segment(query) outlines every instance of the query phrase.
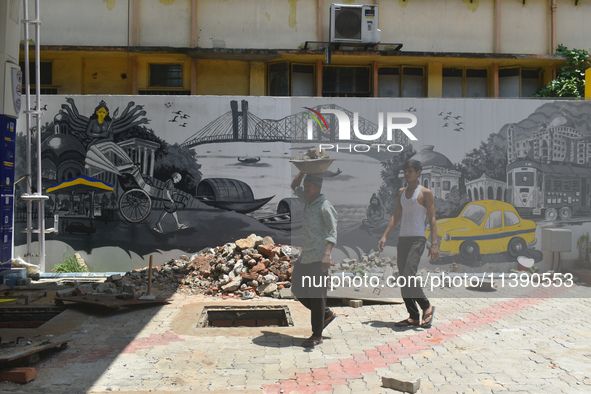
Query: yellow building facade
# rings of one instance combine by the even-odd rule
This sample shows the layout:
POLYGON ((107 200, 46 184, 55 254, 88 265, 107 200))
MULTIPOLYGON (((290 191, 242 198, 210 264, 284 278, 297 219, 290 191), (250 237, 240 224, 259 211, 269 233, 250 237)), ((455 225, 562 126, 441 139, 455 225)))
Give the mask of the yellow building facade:
POLYGON ((527 97, 554 78, 565 59, 553 54, 559 43, 571 48, 588 49, 591 30, 587 21, 591 13, 591 2, 568 0, 370 0, 362 1, 340 0, 344 8, 364 4, 376 7, 375 23, 382 33, 379 42, 334 42, 331 28, 332 2, 325 0, 167 0, 151 1, 129 0, 56 0, 41 3, 41 85, 43 94, 132 94, 199 95, 365 97, 527 97))

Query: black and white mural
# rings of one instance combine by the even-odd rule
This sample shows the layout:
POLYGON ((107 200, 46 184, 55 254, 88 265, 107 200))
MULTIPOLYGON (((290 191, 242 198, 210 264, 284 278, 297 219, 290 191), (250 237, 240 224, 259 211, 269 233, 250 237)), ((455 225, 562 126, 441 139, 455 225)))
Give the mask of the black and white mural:
MULTIPOLYGON (((41 133, 42 191, 50 197, 44 208, 49 227, 53 221, 58 232, 46 235, 47 270, 62 260, 66 251, 81 253, 94 271, 122 271, 145 266, 149 254, 157 254, 162 260, 196 252, 256 233, 286 244, 294 242, 290 229, 297 224, 297 205, 289 187, 296 170, 289 160, 316 146, 324 149, 335 161, 326 172, 323 192, 339 212, 339 237, 334 259, 353 258, 374 252, 395 206, 397 189, 405 185, 399 169, 408 158, 419 159, 423 165, 420 183, 434 191, 442 256, 433 266, 457 265, 468 271, 485 265, 488 269, 525 255, 541 262, 541 229, 552 226, 573 230, 572 260, 578 257, 577 241, 591 230, 591 103, 580 101, 417 99, 298 98, 247 97, 43 96, 43 112, 41 133)), ((22 182, 16 185, 15 228, 15 256, 25 254, 26 207, 17 197, 24 192, 22 182)), ((18 123, 16 178, 24 176, 26 141, 23 122, 18 123)), ((396 235, 394 231, 384 253, 395 255, 396 235)))

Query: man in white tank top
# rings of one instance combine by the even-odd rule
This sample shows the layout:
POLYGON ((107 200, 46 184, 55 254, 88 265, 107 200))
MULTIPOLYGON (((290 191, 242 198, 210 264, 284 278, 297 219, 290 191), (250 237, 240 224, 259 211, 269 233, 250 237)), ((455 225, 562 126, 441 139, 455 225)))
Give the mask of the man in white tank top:
POLYGON ((431 230, 432 242, 428 253, 431 261, 436 261, 439 257, 437 230, 435 214, 434 198, 431 190, 420 185, 419 180, 422 169, 421 163, 416 160, 410 160, 403 164, 404 177, 408 186, 399 190, 399 199, 394 213, 378 245, 379 251, 383 250, 388 236, 396 227, 400 220, 401 224, 397 248, 397 262, 399 275, 406 278, 405 286, 401 286, 402 296, 410 317, 394 324, 398 327, 405 327, 420 326, 424 328, 430 328, 433 321, 435 308, 431 304, 424 294, 422 287, 416 285, 415 279, 417 275, 419 262, 425 248, 426 241, 425 234, 427 217, 431 230), (422 321, 420 314, 422 310, 422 321))

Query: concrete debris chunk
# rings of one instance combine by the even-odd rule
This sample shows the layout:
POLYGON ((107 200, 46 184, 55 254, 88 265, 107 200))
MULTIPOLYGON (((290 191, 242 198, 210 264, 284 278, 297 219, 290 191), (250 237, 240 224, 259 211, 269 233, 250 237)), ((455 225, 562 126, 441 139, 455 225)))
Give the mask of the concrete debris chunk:
POLYGON ((411 393, 415 393, 419 390, 420 386, 420 379, 412 381, 408 381, 400 380, 390 375, 388 376, 382 376, 382 385, 387 388, 391 388, 398 391, 411 393))
POLYGON ((88 271, 88 268, 84 260, 79 253, 75 253, 74 256, 76 260, 78 265, 82 271, 88 271))

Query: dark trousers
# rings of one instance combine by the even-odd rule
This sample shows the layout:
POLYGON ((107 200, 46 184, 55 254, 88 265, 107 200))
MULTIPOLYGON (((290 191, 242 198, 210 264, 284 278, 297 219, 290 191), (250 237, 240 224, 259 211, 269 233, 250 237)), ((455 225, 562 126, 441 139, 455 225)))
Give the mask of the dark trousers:
POLYGON ((423 291, 420 281, 414 281, 417 276, 419 262, 425 248, 426 241, 426 237, 399 237, 397 248, 397 262, 399 275, 406 278, 405 286, 401 286, 401 294, 411 319, 416 320, 420 320, 420 313, 418 306, 424 311, 429 308, 430 304, 423 291))
POLYGON ((311 324, 314 337, 322 337, 324 322, 325 318, 332 315, 333 312, 326 306, 327 286, 324 286, 324 280, 328 273, 322 271, 320 262, 307 264, 295 263, 292 275, 292 291, 294 295, 300 303, 310 310, 311 314, 311 324))

